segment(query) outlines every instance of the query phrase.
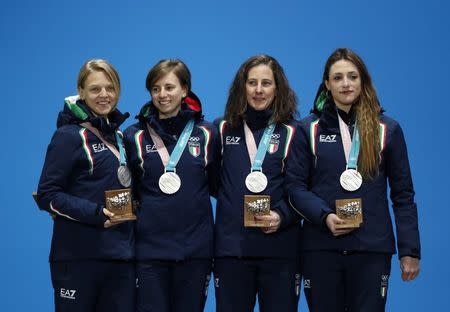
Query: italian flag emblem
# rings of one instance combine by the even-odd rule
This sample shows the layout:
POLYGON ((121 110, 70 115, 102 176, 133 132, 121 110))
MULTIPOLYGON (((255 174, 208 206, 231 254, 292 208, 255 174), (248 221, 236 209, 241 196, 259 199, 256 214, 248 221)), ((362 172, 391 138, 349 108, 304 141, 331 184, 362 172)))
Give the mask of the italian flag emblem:
POLYGON ((278 150, 279 144, 279 140, 271 140, 269 146, 268 145, 268 150, 269 154, 273 154, 277 152, 278 150))
POLYGON ((190 142, 189 145, 189 151, 192 156, 197 157, 200 155, 200 144, 197 142, 190 142))

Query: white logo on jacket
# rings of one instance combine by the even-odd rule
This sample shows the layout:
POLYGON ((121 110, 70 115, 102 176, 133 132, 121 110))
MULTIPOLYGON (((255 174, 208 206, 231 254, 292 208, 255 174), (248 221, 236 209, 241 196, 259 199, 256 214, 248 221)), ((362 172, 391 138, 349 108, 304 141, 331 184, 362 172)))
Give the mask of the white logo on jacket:
POLYGON ((189 140, 189 142, 199 142, 200 140, 200 138, 198 137, 190 137, 189 140))
POLYGON ((331 135, 323 135, 323 134, 319 136, 319 142, 330 143, 335 143, 336 141, 336 136, 335 134, 331 135))
POLYGON ((197 157, 200 155, 200 138, 198 137, 190 137, 188 143, 188 149, 192 156, 197 157))
POLYGON ((103 152, 101 151, 107 150, 107 148, 104 143, 98 143, 96 144, 92 144, 92 151, 93 149, 94 153, 96 153, 103 152))
POLYGON ((157 152, 157 149, 155 144, 151 145, 152 144, 149 144, 145 146, 146 152, 146 153, 157 152))
POLYGON ((76 290, 73 290, 62 288, 60 290, 60 297, 63 298, 75 300, 76 298, 75 296, 76 290))
POLYGON ((235 136, 226 136, 225 141, 225 145, 239 145, 240 143, 241 137, 235 136))

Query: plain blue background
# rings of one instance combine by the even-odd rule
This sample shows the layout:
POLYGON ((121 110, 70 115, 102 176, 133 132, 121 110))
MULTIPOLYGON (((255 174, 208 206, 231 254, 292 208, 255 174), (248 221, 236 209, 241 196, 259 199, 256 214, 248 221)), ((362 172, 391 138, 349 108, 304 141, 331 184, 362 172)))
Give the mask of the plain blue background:
MULTIPOLYGON (((406 283, 400 281, 398 262, 394 257, 387 306, 387 311, 444 311, 450 304, 449 287, 450 271, 448 262, 450 241, 448 228, 449 194, 449 104, 447 92, 449 84, 449 4, 443 0, 411 1, 380 0, 376 1, 351 0, 343 1, 213 1, 73 1, 49 0, 35 1, 5 0, 0 9, 1 118, 6 125, 3 129, 1 159, 1 208, 2 214, 0 272, 0 311, 49 311, 53 309, 52 292, 47 261, 51 236, 52 221, 47 214, 38 211, 30 195, 37 185, 47 145, 55 128, 57 112, 62 108, 64 96, 76 94, 76 79, 80 67, 89 58, 105 58, 115 65, 121 76, 123 91, 120 101, 120 109, 135 115, 140 107, 149 97, 145 89, 145 79, 148 69, 162 58, 181 58, 189 65, 193 76, 193 89, 203 101, 206 117, 210 120, 222 114, 230 83, 238 67, 247 57, 260 53, 267 53, 277 58, 283 66, 293 88, 298 94, 301 115, 305 116, 309 110, 320 80, 326 58, 337 47, 350 47, 362 56, 368 66, 383 105, 389 115, 401 123, 407 140, 419 211, 423 258, 421 275, 414 282, 406 283)), ((206 310, 214 311, 214 295, 211 287, 206 310)), ((299 305, 306 312, 304 296, 299 305)))

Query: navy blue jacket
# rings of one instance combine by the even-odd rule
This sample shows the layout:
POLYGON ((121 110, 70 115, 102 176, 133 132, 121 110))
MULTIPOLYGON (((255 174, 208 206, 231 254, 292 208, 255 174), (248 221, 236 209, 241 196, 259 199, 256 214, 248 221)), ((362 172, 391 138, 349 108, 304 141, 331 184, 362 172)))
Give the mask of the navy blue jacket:
POLYGON ((187 99, 183 101, 181 110, 176 117, 165 119, 159 119, 157 110, 151 102, 145 105, 138 116, 139 121, 126 129, 124 133, 124 140, 135 183, 135 193, 140 202, 137 214, 136 229, 136 259, 141 260, 159 259, 164 260, 179 260, 197 258, 212 258, 213 252, 213 216, 210 198, 210 189, 215 183, 211 180, 213 173, 214 145, 217 138, 217 133, 211 123, 202 120, 200 100, 191 92, 187 99), (158 180, 164 172, 164 166, 147 129, 147 122, 161 137, 170 155, 172 153, 178 138, 187 123, 191 118, 195 118, 195 125, 186 147, 176 167, 176 172, 181 179, 181 187, 178 192, 170 195, 163 193, 159 188, 158 180))
MULTIPOLYGON (((215 236, 215 257, 257 257, 296 258, 298 253, 299 223, 296 223, 299 219, 288 206, 287 198, 283 188, 285 177, 285 163, 290 154, 291 143, 295 134, 295 124, 277 124, 262 166, 262 172, 268 177, 268 187, 259 194, 271 196, 271 209, 279 212, 282 222, 280 228, 276 233, 266 234, 258 228, 244 228, 244 195, 254 194, 246 189, 245 180, 251 169, 251 164, 246 145, 243 125, 231 129, 227 122, 219 119, 215 122, 219 127, 222 150, 222 158, 220 172, 220 185, 217 202, 215 236)), ((258 145, 271 115, 271 111, 255 111, 249 107, 246 117, 246 122, 253 134, 257 145, 258 145)))
POLYGON ((109 125, 104 118, 93 116, 83 101, 78 101, 73 105, 65 105, 63 111, 59 113, 57 128, 48 147, 44 165, 38 187, 39 207, 55 216, 50 256, 50 261, 85 259, 132 259, 134 255, 134 241, 133 222, 127 222, 108 228, 104 228, 105 217, 101 208, 105 203, 104 191, 108 190, 123 189, 117 178, 117 170, 120 164, 118 160, 110 150, 93 133, 79 124, 88 121, 103 134, 106 139, 117 146, 115 135, 119 125, 127 118, 129 114, 122 114, 116 110, 108 115, 109 125))
MULTIPOLYGON (((378 176, 372 180, 365 179, 360 189, 353 192, 346 191, 341 186, 339 180, 341 174, 346 168, 346 164, 335 103, 327 102, 322 112, 317 111, 300 122, 298 134, 293 145, 293 161, 287 164, 288 191, 292 205, 306 219, 303 224, 301 246, 303 250, 324 250, 376 252, 393 254, 396 252, 394 235, 387 198, 388 181, 391 190, 390 195, 392 201, 397 231, 398 251, 400 257, 407 255, 420 257, 420 246, 416 205, 414 201, 414 193, 405 141, 402 130, 397 122, 381 113, 380 119, 381 157, 378 176), (344 236, 334 237, 325 225, 324 220, 328 214, 335 211, 335 199, 362 198, 363 222, 361 227, 344 236)), ((353 118, 347 116, 350 124, 354 123, 353 118)))

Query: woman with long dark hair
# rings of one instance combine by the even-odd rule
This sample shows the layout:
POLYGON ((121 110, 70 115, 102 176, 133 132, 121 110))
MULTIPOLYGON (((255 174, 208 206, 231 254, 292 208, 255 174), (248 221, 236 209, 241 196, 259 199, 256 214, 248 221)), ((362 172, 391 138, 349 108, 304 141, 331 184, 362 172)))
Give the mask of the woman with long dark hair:
POLYGON ((295 214, 288 206, 284 190, 285 162, 290 156, 290 149, 295 130, 293 119, 296 113, 296 97, 289 84, 281 66, 272 56, 259 55, 250 58, 241 65, 231 85, 224 118, 217 121, 221 139, 221 155, 220 186, 218 194, 215 231, 215 256, 214 269, 217 311, 253 311, 257 295, 258 296, 260 311, 297 311, 300 286, 300 277, 298 263, 297 241, 299 236, 299 226, 295 221, 295 214))
POLYGON ((292 205, 304 218, 301 243, 301 263, 305 293, 310 311, 384 311, 386 301, 392 254, 396 252, 394 234, 387 199, 388 182, 390 187, 397 232, 397 244, 403 280, 413 280, 419 272, 420 246, 416 204, 405 142, 401 128, 397 122, 383 114, 367 68, 361 58, 349 49, 337 49, 327 60, 312 114, 301 121, 293 152, 294 160, 287 165, 288 191, 292 205))

